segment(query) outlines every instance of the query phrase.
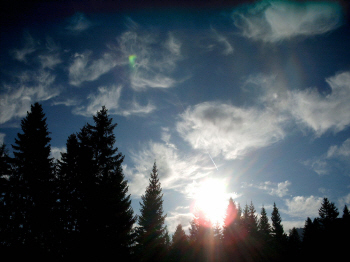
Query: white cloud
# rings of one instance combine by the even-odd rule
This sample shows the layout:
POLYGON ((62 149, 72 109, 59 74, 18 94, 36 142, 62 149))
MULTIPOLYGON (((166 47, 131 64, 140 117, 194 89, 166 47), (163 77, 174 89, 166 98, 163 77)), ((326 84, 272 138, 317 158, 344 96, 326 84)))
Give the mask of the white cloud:
POLYGON ((187 233, 189 232, 190 224, 190 223, 193 218, 193 214, 191 213, 181 213, 174 211, 176 212, 170 212, 166 218, 165 221, 168 226, 169 233, 172 234, 174 233, 178 224, 181 224, 184 230, 188 232, 187 233))
POLYGON ((338 132, 343 130, 350 125, 350 72, 343 72, 326 79, 326 81, 331 88, 332 92, 326 96, 324 96, 315 89, 309 89, 302 91, 290 92, 290 108, 291 112, 295 118, 310 127, 315 131, 317 136, 323 135, 326 131, 331 130, 338 132))
POLYGON ((232 17, 236 26, 241 30, 243 35, 254 40, 261 40, 265 42, 275 42, 298 36, 309 36, 323 34, 332 30, 340 26, 342 18, 342 13, 341 6, 336 3, 318 2, 306 2, 304 3, 288 1, 279 1, 269 0, 256 3, 258 4, 248 6, 248 8, 241 8, 233 12, 232 17))
POLYGON ((340 146, 335 145, 330 147, 327 153, 327 158, 331 158, 344 157, 348 158, 350 155, 350 138, 349 138, 343 142, 340 146))
POLYGON ((326 175, 332 173, 333 170, 334 172, 334 167, 332 164, 333 161, 339 161, 343 163, 342 167, 343 167, 342 173, 349 173, 349 171, 350 167, 348 163, 348 159, 350 155, 350 138, 346 140, 340 145, 333 145, 329 147, 328 151, 324 154, 318 157, 304 161, 304 165, 311 167, 317 174, 322 175, 326 175))
POLYGON ((278 113, 268 108, 261 110, 254 108, 241 108, 228 104, 213 102, 204 102, 186 110, 181 116, 180 120, 177 124, 177 130, 182 137, 194 148, 208 151, 214 156, 222 155, 227 159, 234 159, 244 155, 249 151, 267 146, 282 139, 285 134, 281 126, 284 120, 278 113))
POLYGON ((291 182, 287 180, 285 182, 275 183, 268 181, 265 182, 260 184, 257 186, 256 187, 260 189, 265 190, 271 195, 275 195, 281 197, 286 196, 288 193, 288 188, 291 184, 291 182))
POLYGON ((0 105, 0 125, 14 118, 24 117, 30 109, 30 105, 35 102, 43 101, 48 100, 54 97, 59 95, 60 91, 58 88, 53 88, 52 85, 55 80, 55 76, 47 71, 43 70, 39 70, 35 72, 25 72, 19 75, 18 76, 18 83, 11 86, 7 85, 4 85, 6 93, 1 94, 0 105))
POLYGON ((61 160, 61 152, 64 153, 66 153, 66 147, 51 147, 51 157, 55 159, 56 160, 61 160))
POLYGON ((286 207, 287 205, 287 210, 281 209, 281 212, 283 212, 291 216, 305 219, 308 217, 317 217, 318 215, 318 211, 321 206, 321 205, 323 198, 319 197, 317 197, 311 195, 311 196, 307 197, 301 196, 297 196, 290 199, 286 199, 285 201, 286 207))
POLYGON ((118 60, 111 52, 107 52, 102 55, 99 59, 95 60, 90 59, 92 53, 91 51, 87 51, 81 54, 76 53, 74 56, 74 62, 70 65, 69 70, 69 84, 76 86, 80 86, 82 82, 89 81, 93 81, 97 79, 102 75, 108 72, 118 64, 118 60))
POLYGON ((338 199, 339 204, 341 208, 338 210, 342 211, 345 205, 347 205, 349 209, 350 201, 350 192, 348 195, 341 197, 338 199))
POLYGON ((118 38, 118 46, 114 48, 116 51, 120 52, 124 61, 129 61, 130 56, 134 56, 134 63, 130 65, 130 83, 132 88, 137 91, 143 90, 149 88, 169 88, 175 85, 176 81, 170 76, 171 72, 175 69, 177 61, 181 58, 181 43, 170 33, 165 41, 163 41, 160 36, 146 32, 127 31, 118 38))
POLYGON ((54 69, 54 67, 62 62, 58 53, 54 54, 52 54, 40 55, 38 56, 42 66, 42 68, 47 68, 54 69))
POLYGON ((121 107, 120 103, 120 99, 122 90, 122 86, 113 85, 108 87, 99 87, 97 94, 92 93, 87 97, 89 101, 88 106, 79 106, 73 109, 73 113, 78 115, 89 116, 94 115, 98 111, 104 106, 109 110, 109 114, 114 115, 121 115, 127 117, 133 115, 137 115, 139 116, 146 115, 152 112, 156 109, 154 105, 150 101, 146 106, 141 105, 135 100, 128 104, 124 107, 121 107))
POLYGON ((149 175, 151 172, 154 161, 156 161, 160 181, 163 189, 172 189, 187 195, 188 192, 186 188, 194 180, 206 176, 211 173, 214 169, 210 164, 206 155, 188 155, 180 152, 172 147, 170 147, 163 143, 158 143, 150 141, 139 150, 130 152, 131 159, 134 164, 134 167, 128 170, 129 187, 134 196, 139 196, 145 192, 146 187, 148 184, 149 175))

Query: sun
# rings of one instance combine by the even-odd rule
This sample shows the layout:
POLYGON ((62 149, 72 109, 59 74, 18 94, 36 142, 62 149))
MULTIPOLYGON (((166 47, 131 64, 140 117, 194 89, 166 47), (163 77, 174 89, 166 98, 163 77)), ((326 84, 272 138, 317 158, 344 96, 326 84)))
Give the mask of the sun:
POLYGON ((195 203, 194 208, 202 212, 211 223, 213 225, 217 224, 222 225, 228 203, 227 201, 226 184, 225 180, 216 179, 210 178, 200 183, 198 188, 196 189, 195 196, 195 203))

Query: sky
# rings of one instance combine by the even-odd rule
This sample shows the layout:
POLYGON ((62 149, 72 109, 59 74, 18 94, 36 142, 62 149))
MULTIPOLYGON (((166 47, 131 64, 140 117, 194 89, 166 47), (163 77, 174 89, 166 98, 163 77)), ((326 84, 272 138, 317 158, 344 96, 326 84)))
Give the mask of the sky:
POLYGON ((93 123, 92 116, 105 105, 116 126, 116 146, 125 156, 123 170, 128 183, 135 214, 139 214, 141 196, 145 191, 154 161, 156 161, 162 188, 166 223, 171 234, 179 222, 187 229, 195 208, 202 207, 209 214, 222 214, 230 196, 243 207, 252 201, 258 214, 264 205, 270 218, 274 202, 278 206, 285 232, 294 227, 303 227, 307 217, 318 217, 318 210, 324 197, 335 203, 341 215, 345 204, 350 205, 350 43, 349 6, 345 1, 270 1, 222 1, 219 5, 209 1, 180 1, 176 4, 117 2, 106 1, 102 4, 94 1, 76 2, 33 1, 23 5, 12 3, 1 4, 0 57, 0 143, 5 143, 10 151, 20 130, 20 123, 35 102, 42 103, 51 137, 52 156, 58 159, 64 150, 68 136, 79 131, 85 123, 93 123))

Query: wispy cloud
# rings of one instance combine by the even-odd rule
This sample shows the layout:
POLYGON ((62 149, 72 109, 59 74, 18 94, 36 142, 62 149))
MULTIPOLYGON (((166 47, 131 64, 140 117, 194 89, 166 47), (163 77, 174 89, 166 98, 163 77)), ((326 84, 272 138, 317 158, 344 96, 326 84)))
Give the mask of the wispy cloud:
POLYGON ((313 129, 318 137, 330 129, 336 133, 343 130, 350 125, 350 72, 344 72, 335 75, 335 76, 328 78, 326 80, 330 87, 332 92, 325 96, 321 94, 315 89, 309 89, 301 91, 290 92, 290 111, 297 120, 302 122, 313 129))
POLYGON ((32 103, 38 101, 43 101, 48 100, 59 95, 61 90, 52 86, 55 80, 55 76, 49 72, 44 70, 39 70, 34 72, 23 72, 17 76, 17 83, 10 85, 5 84, 3 88, 7 91, 1 94, 0 105, 0 125, 14 118, 24 117, 29 110, 32 103))
POLYGON ((92 23, 86 17, 83 13, 77 12, 79 13, 77 13, 69 19, 69 25, 65 28, 73 32, 79 33, 86 30, 91 27, 92 23))
POLYGON ((213 27, 212 29, 213 35, 216 41, 221 44, 224 48, 225 49, 221 52, 225 55, 229 55, 233 53, 234 51, 234 49, 232 45, 229 41, 227 37, 221 34, 216 30, 213 27))
POLYGON ((38 42, 28 33, 26 33, 24 37, 24 46, 20 49, 15 49, 12 51, 15 59, 22 62, 27 62, 27 56, 33 53, 37 50, 38 46, 38 42))
POLYGON ((321 175, 327 175, 331 173, 336 169, 337 165, 334 165, 334 162, 341 162, 343 169, 341 173, 350 174, 350 166, 348 162, 348 159, 350 155, 350 138, 346 139, 341 145, 334 145, 330 146, 327 152, 320 156, 315 158, 304 161, 304 165, 308 166, 318 174, 321 175))
POLYGON ((332 30, 340 26, 342 21, 342 7, 335 2, 304 2, 304 3, 289 1, 283 1, 267 0, 235 10, 232 15, 235 24, 241 31, 244 36, 256 40, 261 40, 265 42, 275 42, 299 36, 309 36, 323 34, 332 30))
POLYGON ((234 159, 244 155, 249 151, 267 146, 282 139, 286 135, 281 126, 284 120, 279 114, 268 108, 264 110, 260 110, 256 108, 240 108, 229 104, 214 102, 205 102, 189 108, 180 116, 180 120, 177 124, 177 131, 193 148, 208 151, 214 156, 221 155, 227 159, 234 159))
POLYGON ((144 193, 154 160, 156 161, 159 172, 160 181, 163 189, 172 189, 184 194, 187 195, 186 186, 194 180, 207 176, 214 171, 214 167, 210 165, 207 156, 202 154, 192 154, 190 155, 182 153, 172 147, 165 145, 167 144, 150 141, 148 144, 143 145, 141 149, 137 151, 131 151, 130 154, 134 167, 128 170, 129 188, 133 195, 138 196, 144 193))
POLYGON ((118 45, 113 48, 117 51, 120 52, 125 61, 128 62, 130 56, 134 56, 134 62, 130 66, 130 84, 133 89, 137 91, 144 90, 148 88, 168 88, 173 86, 176 84, 176 80, 171 76, 172 71, 175 69, 177 61, 181 58, 181 42, 170 33, 165 40, 160 36, 154 33, 135 31, 127 31, 118 38, 118 45))
POLYGON ((87 51, 81 54, 77 53, 75 54, 73 63, 69 66, 69 83, 75 86, 79 86, 85 81, 93 81, 97 79, 102 75, 108 72, 118 64, 118 60, 111 52, 107 52, 102 55, 99 59, 95 60, 91 59, 92 53, 91 51, 87 51))
POLYGON ((125 102, 121 106, 120 96, 121 98, 122 86, 120 85, 113 85, 108 87, 104 86, 98 88, 97 93, 91 93, 87 98, 89 102, 86 106, 78 106, 72 110, 74 114, 86 116, 90 116, 94 114, 104 106, 109 109, 109 114, 114 115, 121 115, 127 117, 132 115, 143 116, 148 114, 154 111, 157 108, 150 102, 146 105, 141 105, 135 100, 129 103, 125 102))

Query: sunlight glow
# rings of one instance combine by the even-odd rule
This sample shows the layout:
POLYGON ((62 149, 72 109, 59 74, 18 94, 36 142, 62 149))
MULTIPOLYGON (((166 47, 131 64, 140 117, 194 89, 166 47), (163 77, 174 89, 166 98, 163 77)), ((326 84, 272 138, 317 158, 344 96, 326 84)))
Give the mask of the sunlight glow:
POLYGON ((220 227, 222 225, 226 210, 228 201, 226 190, 226 184, 225 180, 213 179, 206 179, 205 181, 201 182, 196 190, 195 195, 195 208, 203 212, 206 218, 210 220, 212 225, 219 223, 220 227))

